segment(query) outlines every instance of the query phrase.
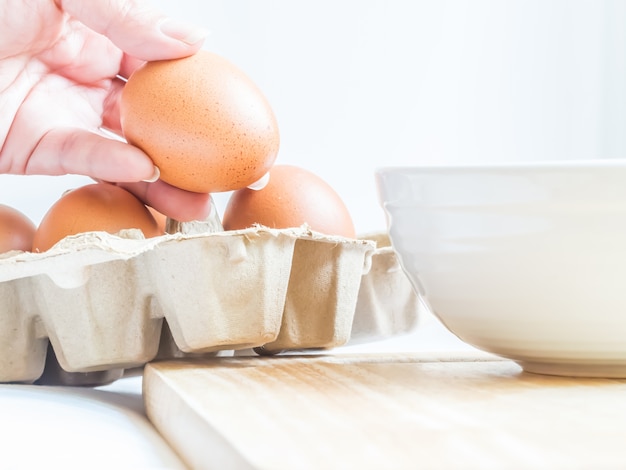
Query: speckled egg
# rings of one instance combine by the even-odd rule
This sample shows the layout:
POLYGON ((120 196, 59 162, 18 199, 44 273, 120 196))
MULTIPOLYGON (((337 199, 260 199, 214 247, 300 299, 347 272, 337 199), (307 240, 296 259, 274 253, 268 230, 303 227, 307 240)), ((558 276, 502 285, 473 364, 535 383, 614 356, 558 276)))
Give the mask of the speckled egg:
POLYGON ((102 231, 114 234, 126 229, 140 229, 146 238, 162 235, 163 232, 147 207, 131 193, 124 189, 109 183, 93 183, 68 191, 52 205, 42 219, 35 233, 31 251, 38 252, 46 251, 59 241, 70 235, 94 231, 102 231))
POLYGON ((222 192, 245 187, 260 179, 272 166, 277 156, 280 142, 277 120, 266 98, 254 82, 237 67, 219 55, 202 50, 191 57, 173 60, 148 62, 135 71, 129 78, 122 93, 120 107, 122 128, 126 140, 144 151, 160 170, 162 180, 177 187, 196 192, 222 192))
POLYGON ((233 191, 224 210, 223 225, 226 230, 236 230, 250 227, 256 224, 278 229, 297 227, 307 224, 313 230, 328 235, 337 235, 351 238, 355 238, 355 228, 348 209, 336 191, 325 181, 317 175, 306 169, 291 165, 275 165, 270 171, 269 183, 259 191, 247 188, 233 191))

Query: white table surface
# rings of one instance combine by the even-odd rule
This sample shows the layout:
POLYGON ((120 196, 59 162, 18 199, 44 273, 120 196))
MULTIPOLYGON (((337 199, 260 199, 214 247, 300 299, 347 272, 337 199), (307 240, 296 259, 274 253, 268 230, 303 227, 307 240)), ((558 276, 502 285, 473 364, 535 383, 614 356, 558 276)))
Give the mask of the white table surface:
MULTIPOLYGON (((42 468, 47 465, 66 469, 79 468, 151 469, 156 468, 183 468, 180 460, 153 427, 145 416, 142 395, 142 376, 134 376, 121 379, 109 385, 95 388, 83 388, 0 384, 0 442, 2 446, 0 468, 42 468)), ((457 351, 474 350, 450 333, 433 318, 424 318, 416 331, 409 335, 365 345, 348 346, 341 348, 341 352, 457 351)))

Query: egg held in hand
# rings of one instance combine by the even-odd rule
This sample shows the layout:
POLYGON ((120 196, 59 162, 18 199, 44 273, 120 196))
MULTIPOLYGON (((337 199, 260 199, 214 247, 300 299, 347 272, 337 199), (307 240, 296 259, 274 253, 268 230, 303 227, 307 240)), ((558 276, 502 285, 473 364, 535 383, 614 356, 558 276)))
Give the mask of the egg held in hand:
POLYGON ((0 253, 16 250, 23 251, 31 251, 33 238, 36 230, 36 225, 23 213, 9 206, 0 204, 0 253))
POLYGON ((278 229, 297 227, 307 224, 312 230, 328 235, 337 235, 349 238, 355 238, 355 229, 349 211, 335 190, 325 181, 310 171, 291 165, 275 165, 271 170, 268 184, 260 190, 246 188, 234 191, 231 195, 225 208, 222 222, 225 230, 236 230, 250 227, 256 224, 278 229))
POLYGON ((32 246, 33 251, 46 251, 59 241, 67 236, 94 231, 102 231, 114 234, 126 229, 140 229, 146 238, 162 235, 163 231, 159 227, 157 222, 145 205, 131 193, 126 190, 114 185, 106 183, 94 183, 71 190, 65 193, 57 202, 53 204, 43 218, 36 230, 32 246))
POLYGON ((277 157, 280 139, 276 117, 266 98, 252 80, 230 62, 216 54, 202 50, 192 56, 180 59, 148 62, 135 71, 129 78, 123 89, 120 105, 121 124, 124 136, 128 142, 143 150, 160 170, 160 178, 169 184, 189 191, 207 193, 228 191, 245 187, 255 182, 268 172, 277 157))

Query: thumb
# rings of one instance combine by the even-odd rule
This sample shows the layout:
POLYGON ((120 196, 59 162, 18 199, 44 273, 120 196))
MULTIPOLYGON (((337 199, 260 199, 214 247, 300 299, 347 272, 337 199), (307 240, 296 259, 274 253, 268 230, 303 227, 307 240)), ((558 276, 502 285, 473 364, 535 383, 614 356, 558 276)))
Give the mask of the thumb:
POLYGON ((138 0, 55 0, 58 8, 96 32, 108 37, 112 42, 124 52, 139 59, 148 61, 174 58, 187 56, 195 53, 202 45, 204 38, 209 34, 206 30, 171 19, 159 11, 152 8, 145 2, 138 0))

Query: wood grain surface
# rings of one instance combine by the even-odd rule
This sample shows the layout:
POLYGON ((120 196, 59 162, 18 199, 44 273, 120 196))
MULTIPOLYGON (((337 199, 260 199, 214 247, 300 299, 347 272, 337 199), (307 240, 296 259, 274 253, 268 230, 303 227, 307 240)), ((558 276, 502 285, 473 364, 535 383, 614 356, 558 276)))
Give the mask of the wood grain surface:
POLYGON ((146 366, 143 386, 147 413, 154 425, 191 468, 318 469, 610 469, 626 468, 626 380, 555 377, 525 373, 513 362, 480 354, 463 356, 406 355, 356 355, 218 358, 205 360, 152 363, 146 366))

